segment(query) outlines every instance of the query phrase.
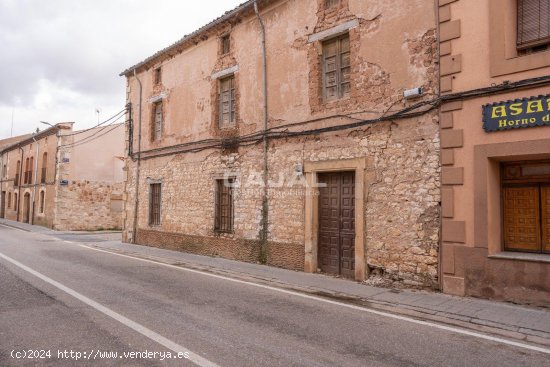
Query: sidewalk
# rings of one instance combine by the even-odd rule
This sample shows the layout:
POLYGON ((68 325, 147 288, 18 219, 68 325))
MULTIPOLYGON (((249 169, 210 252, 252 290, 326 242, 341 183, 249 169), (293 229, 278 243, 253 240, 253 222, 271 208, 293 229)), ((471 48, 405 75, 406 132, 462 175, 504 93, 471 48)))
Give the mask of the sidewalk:
MULTIPOLYGON (((319 274, 308 274, 255 264, 244 263, 220 258, 212 258, 163 249, 121 243, 119 240, 88 243, 95 248, 193 269, 201 270, 234 278, 329 298, 364 306, 370 308, 475 330, 540 344, 550 346, 550 310, 516 305, 479 299, 452 296, 427 291, 397 290, 372 287, 363 284, 319 274)), ((4 220, 0 220, 0 224, 5 224, 32 232, 47 234, 47 232, 59 233, 43 228, 4 220)))
POLYGON ((107 231, 57 231, 44 227, 37 225, 33 225, 25 223, 18 222, 5 219, 0 219, 0 224, 6 226, 18 229, 29 232, 46 234, 50 233, 65 234, 79 235, 96 234, 105 234, 122 233, 122 231, 109 230, 107 231))

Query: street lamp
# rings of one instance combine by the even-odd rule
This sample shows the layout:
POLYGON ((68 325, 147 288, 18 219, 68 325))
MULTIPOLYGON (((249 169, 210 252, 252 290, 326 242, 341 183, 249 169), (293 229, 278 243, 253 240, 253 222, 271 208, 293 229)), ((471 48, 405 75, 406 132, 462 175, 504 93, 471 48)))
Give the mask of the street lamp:
POLYGON ((51 127, 55 127, 55 126, 48 122, 42 121, 40 121, 40 123, 48 125, 51 127))

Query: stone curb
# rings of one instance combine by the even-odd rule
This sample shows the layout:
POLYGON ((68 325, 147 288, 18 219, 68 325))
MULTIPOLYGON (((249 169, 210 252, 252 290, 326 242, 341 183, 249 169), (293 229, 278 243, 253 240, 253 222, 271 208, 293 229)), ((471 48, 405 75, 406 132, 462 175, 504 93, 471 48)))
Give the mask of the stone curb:
POLYGON ((231 278, 298 292, 356 305, 371 309, 383 311, 410 317, 424 321, 433 321, 439 323, 485 333, 497 335, 508 338, 546 346, 550 346, 550 334, 542 331, 513 326, 475 318, 471 318, 460 315, 419 307, 415 307, 404 304, 384 302, 339 292, 329 291, 319 288, 298 285, 280 281, 274 278, 270 278, 239 272, 178 260, 148 255, 137 252, 131 252, 102 246, 98 244, 87 244, 94 248, 124 255, 190 269, 202 271, 231 278))

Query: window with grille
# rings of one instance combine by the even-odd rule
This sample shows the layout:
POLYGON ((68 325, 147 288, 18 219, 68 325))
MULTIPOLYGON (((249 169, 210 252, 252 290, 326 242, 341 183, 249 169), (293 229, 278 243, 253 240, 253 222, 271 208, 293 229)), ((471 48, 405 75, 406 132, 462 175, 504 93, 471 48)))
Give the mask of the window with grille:
POLYGON ((19 186, 20 184, 20 180, 21 162, 19 161, 17 161, 16 171, 14 181, 14 186, 19 186))
POLYGON ((236 121, 235 94, 235 76, 230 76, 230 77, 220 80, 220 84, 219 101, 220 104, 219 109, 219 120, 220 128, 230 127, 234 126, 236 121))
POLYGON ((225 180, 221 179, 216 181, 215 204, 215 231, 222 233, 233 233, 234 215, 234 191, 233 187, 234 183, 234 179, 229 179, 225 180))
POLYGON ((345 35, 332 39, 323 43, 323 94, 325 101, 332 101, 344 98, 350 96, 351 86, 351 81, 350 42, 349 35, 345 35))
POLYGON ((18 195, 16 192, 14 195, 14 203, 13 208, 14 206, 13 210, 16 211, 17 211, 18 207, 18 195))
POLYGON ((11 207, 12 196, 11 192, 9 194, 8 192, 8 197, 7 206, 9 210, 11 207))
POLYGON ((229 53, 231 48, 231 44, 230 35, 226 35, 221 37, 221 51, 222 55, 228 54, 229 53))
POLYGON ((541 48, 545 49, 550 42, 550 0, 518 0, 518 17, 517 44, 518 50, 533 49, 541 48))
POLYGON ((153 104, 153 129, 152 140, 155 141, 160 140, 160 139, 162 135, 163 115, 163 110, 162 101, 160 101, 153 104))
POLYGON ((149 201, 149 225, 160 225, 161 219, 160 221, 161 215, 161 183, 156 183, 154 184, 150 184, 149 201))

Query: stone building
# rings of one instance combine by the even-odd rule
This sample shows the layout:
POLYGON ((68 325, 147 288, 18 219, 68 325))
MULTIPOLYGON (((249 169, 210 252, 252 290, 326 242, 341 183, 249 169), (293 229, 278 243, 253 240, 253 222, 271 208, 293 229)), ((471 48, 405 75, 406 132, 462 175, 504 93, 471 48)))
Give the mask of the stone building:
POLYGON ((0 211, 0 218, 44 226, 58 230, 92 230, 121 228, 124 152, 123 124, 116 124, 80 131, 73 132, 73 123, 60 123, 41 132, 0 141, 0 190, 1 194, 0 211))
POLYGON ((129 156, 126 161, 124 227, 125 241, 311 272, 320 271, 362 281, 399 286, 437 287, 440 220, 440 144, 437 106, 431 102, 438 95, 437 16, 433 1, 386 0, 263 0, 247 2, 120 74, 127 77, 127 99, 132 108, 127 126, 129 156), (412 98, 404 98, 404 91, 413 89, 412 98))
POLYGON ((442 186, 442 256, 443 290, 448 293, 550 306, 550 76, 550 0, 439 0, 442 98, 454 94, 463 94, 463 100, 444 104, 441 108, 442 186))

